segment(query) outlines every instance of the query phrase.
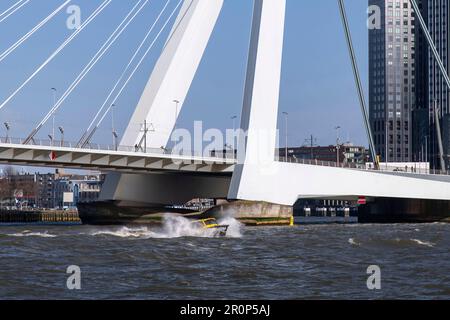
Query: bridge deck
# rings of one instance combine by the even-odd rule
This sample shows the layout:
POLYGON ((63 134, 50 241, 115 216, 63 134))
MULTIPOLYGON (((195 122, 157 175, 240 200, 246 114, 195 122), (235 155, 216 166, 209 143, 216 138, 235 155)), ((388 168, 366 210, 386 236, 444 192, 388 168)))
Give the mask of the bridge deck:
POLYGON ((65 147, 34 145, 12 144, 0 143, 0 163, 7 164, 35 166, 63 167, 77 169, 104 170, 126 172, 153 172, 160 171, 211 173, 232 174, 235 163, 235 159, 230 159, 214 157, 202 157, 187 155, 181 155, 167 154, 164 150, 147 153, 142 152, 84 149, 65 147))

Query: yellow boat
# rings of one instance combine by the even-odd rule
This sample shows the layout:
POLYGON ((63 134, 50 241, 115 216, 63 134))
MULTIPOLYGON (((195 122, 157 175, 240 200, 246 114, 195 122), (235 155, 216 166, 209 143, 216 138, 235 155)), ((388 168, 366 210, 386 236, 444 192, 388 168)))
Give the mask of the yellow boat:
POLYGON ((191 222, 194 224, 198 224, 201 228, 206 229, 214 229, 215 231, 214 236, 221 237, 225 237, 229 227, 229 225, 219 225, 216 220, 215 218, 210 218, 206 219, 202 219, 191 222))

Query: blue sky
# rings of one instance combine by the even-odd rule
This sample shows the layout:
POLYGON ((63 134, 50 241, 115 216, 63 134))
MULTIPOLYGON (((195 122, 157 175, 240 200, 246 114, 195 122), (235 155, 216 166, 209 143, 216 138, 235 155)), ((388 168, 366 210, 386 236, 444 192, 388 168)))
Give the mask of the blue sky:
MULTIPOLYGON (((334 127, 340 125, 342 138, 360 144, 367 144, 349 59, 336 0, 288 0, 280 111, 289 111, 289 145, 301 145, 308 136, 313 134, 320 145, 335 144, 336 134, 334 127)), ((225 0, 223 11, 185 104, 178 127, 191 128, 194 120, 203 120, 205 128, 232 128, 232 115, 239 115, 241 110, 251 20, 252 0, 225 0)), ((138 0, 113 0, 111 5, 90 25, 15 98, 0 113, 0 122, 9 121, 12 125, 11 136, 25 137, 37 122, 47 113, 53 100, 50 88, 57 87, 59 95, 66 89, 132 7, 138 0)), ((155 17, 164 4, 166 0, 151 0, 149 4, 130 26, 107 54, 66 101, 57 116, 56 124, 64 126, 67 140, 78 140, 86 126, 104 100, 155 17)), ((36 69, 71 33, 65 25, 68 15, 63 11, 12 55, 0 63, 0 100, 2 101, 36 69)), ((0 24, 0 54, 58 6, 63 0, 32 0, 24 8, 0 24)), ((162 40, 152 52, 117 103, 116 119, 119 133, 123 132, 150 74, 161 48, 162 40)), ((366 16, 367 2, 363 0, 345 0, 361 71, 366 89, 368 64, 366 16)), ((84 19, 100 4, 101 0, 73 0, 73 4, 80 5, 84 19)), ((109 116, 94 140, 100 143, 111 143, 111 121, 109 116)), ((17 0, 1 0, 0 13, 11 5, 17 0)), ((38 137, 45 138, 51 131, 50 124, 43 128, 38 137)), ((279 117, 280 129, 284 130, 284 119, 279 117)), ((2 124, 0 136, 4 136, 4 129, 2 124)), ((172 7, 178 1, 172 0, 172 7)))

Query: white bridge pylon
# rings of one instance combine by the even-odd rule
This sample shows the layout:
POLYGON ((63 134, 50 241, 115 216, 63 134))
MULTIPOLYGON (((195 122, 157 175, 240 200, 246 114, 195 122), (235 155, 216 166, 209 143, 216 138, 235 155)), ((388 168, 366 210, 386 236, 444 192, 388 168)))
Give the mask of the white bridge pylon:
POLYGON ((185 0, 160 57, 159 58, 121 141, 121 145, 132 146, 138 145, 143 136, 142 127, 145 120, 152 131, 147 142, 147 147, 152 148, 166 147, 181 110, 215 26, 223 5, 223 0, 185 0))
MULTIPOLYGON (((246 80, 241 122, 241 128, 248 135, 239 137, 239 146, 245 146, 245 156, 236 164, 228 191, 227 198, 256 201, 264 201, 279 204, 292 205, 300 198, 352 198, 360 196, 450 200, 450 178, 441 176, 425 176, 362 171, 339 168, 329 168, 298 164, 281 163, 275 160, 276 136, 284 35, 286 0, 254 0, 254 9, 246 80), (261 131, 265 141, 261 142, 261 131)), ((136 146, 142 139, 142 124, 144 119, 154 129, 146 146, 152 148, 158 148, 166 146, 216 23, 223 5, 223 0, 185 0, 176 22, 125 133, 121 145, 136 146)), ((125 183, 133 183, 132 189, 144 189, 148 186, 147 192, 157 191, 151 176, 140 175, 131 178, 112 176, 106 183, 104 198, 109 197, 123 200, 131 195, 122 191, 125 183)), ((195 193, 195 187, 168 182, 163 186, 171 191, 178 189, 190 189, 193 196, 203 196, 195 193)), ((223 190, 224 180, 211 187, 223 190)), ((211 179, 206 182, 214 184, 211 179)))

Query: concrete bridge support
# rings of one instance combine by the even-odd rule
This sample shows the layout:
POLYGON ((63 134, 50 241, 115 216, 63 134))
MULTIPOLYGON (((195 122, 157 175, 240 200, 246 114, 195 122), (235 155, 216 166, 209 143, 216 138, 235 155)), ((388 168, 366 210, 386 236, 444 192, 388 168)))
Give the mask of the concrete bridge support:
POLYGON ((231 179, 230 175, 203 175, 195 173, 166 173, 144 174, 129 174, 113 172, 108 174, 101 191, 100 201, 125 201, 137 203, 148 206, 161 207, 174 204, 181 205, 195 198, 201 197, 206 198, 226 198, 228 192, 231 179))

